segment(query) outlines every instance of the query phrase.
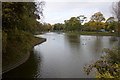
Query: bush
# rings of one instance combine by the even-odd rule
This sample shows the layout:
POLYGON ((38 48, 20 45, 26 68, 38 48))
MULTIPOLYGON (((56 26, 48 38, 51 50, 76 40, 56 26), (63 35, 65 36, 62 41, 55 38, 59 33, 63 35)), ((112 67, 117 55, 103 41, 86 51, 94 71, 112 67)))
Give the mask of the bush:
POLYGON ((88 65, 87 64, 84 68, 84 70, 87 74, 88 76, 89 74, 94 67, 96 70, 96 77, 99 78, 116 78, 120 79, 120 57, 119 59, 120 55, 120 53, 119 55, 120 51, 119 47, 117 47, 110 50, 111 49, 104 49, 104 51, 107 55, 106 56, 102 56, 101 59, 102 60, 99 60, 92 64, 88 65))

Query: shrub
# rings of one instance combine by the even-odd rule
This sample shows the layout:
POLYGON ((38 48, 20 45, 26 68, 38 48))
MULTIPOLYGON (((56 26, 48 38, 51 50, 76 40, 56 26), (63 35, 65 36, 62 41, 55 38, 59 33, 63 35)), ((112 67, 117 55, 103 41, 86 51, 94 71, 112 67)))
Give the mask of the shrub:
POLYGON ((84 70, 87 74, 88 76, 89 74, 94 67, 96 70, 96 77, 99 78, 116 78, 120 79, 120 57, 119 59, 120 55, 120 53, 119 55, 120 51, 119 47, 117 47, 112 49, 110 50, 111 49, 106 49, 102 50, 106 53, 106 56, 102 56, 101 59, 92 64, 88 65, 87 64, 84 68, 84 70))

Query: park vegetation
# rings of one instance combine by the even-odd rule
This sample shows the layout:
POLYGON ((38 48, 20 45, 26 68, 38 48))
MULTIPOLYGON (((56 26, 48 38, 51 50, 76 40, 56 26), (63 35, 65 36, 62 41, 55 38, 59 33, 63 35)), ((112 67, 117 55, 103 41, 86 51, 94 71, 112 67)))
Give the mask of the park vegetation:
POLYGON ((45 3, 43 2, 36 2, 38 3, 30 2, 3 2, 2 5, 2 45, 2 54, 3 68, 4 70, 4 66, 9 66, 11 64, 15 63, 20 59, 26 55, 26 54, 32 50, 34 44, 37 44, 35 43, 41 39, 39 37, 39 39, 35 37, 34 38, 34 34, 36 34, 36 32, 41 32, 44 25, 36 20, 36 19, 40 19, 43 14, 42 11, 43 11, 43 7, 45 3), (40 7, 39 9, 37 8, 40 7))
MULTIPOLYGON (((119 34, 120 32, 118 20, 119 15, 118 15, 117 10, 116 11, 114 7, 114 12, 116 12, 117 14, 113 13, 117 16, 112 16, 108 18, 105 18, 103 13, 101 12, 97 12, 92 14, 94 15, 91 15, 89 22, 87 18, 85 15, 81 15, 81 13, 79 16, 71 17, 70 19, 66 20, 64 20, 64 23, 57 23, 52 25, 49 23, 44 23, 42 24, 42 23, 38 25, 42 25, 42 26, 41 29, 36 29, 38 30, 42 30, 43 32, 46 31, 60 31, 69 33, 73 33, 86 34, 86 32, 89 32, 92 36, 92 34, 97 35, 115 35, 119 36, 118 32, 119 34)), ((88 33, 87 34, 88 36, 88 33)))
MULTIPOLYGON (((87 17, 86 17, 83 15, 78 16, 76 17, 72 17, 68 20, 64 20, 64 23, 57 23, 52 26, 55 27, 50 30, 57 31, 62 31, 75 33, 73 32, 77 33, 75 32, 79 33, 92 32, 102 32, 104 32, 100 34, 106 33, 105 34, 113 32, 117 32, 116 33, 120 32, 118 28, 118 21, 116 21, 114 17, 110 17, 107 19, 105 19, 104 15, 100 12, 96 12, 98 13, 95 13, 91 16, 90 21, 86 22, 87 21, 87 17)), ((98 33, 94 33, 96 34, 98 33)))
POLYGON ((93 13, 93 16, 92 14, 89 21, 88 21, 86 16, 85 15, 81 15, 74 17, 72 17, 68 20, 64 20, 64 23, 57 23, 53 25, 47 24, 45 25, 48 27, 44 28, 46 27, 43 28, 47 31, 60 31, 72 33, 86 34, 86 32, 93 33, 94 31, 94 35, 97 34, 101 34, 97 32, 102 32, 101 35, 107 35, 105 34, 110 35, 115 35, 119 36, 120 31, 119 27, 118 18, 119 16, 116 9, 114 7, 114 12, 116 12, 116 14, 114 13, 116 16, 112 16, 106 19, 104 16, 104 14, 100 12, 93 13), (112 33, 114 34, 111 34, 112 33))
MULTIPOLYGON (((102 51, 106 54, 103 56, 101 56, 101 59, 96 61, 96 62, 93 63, 85 66, 84 69, 87 74, 89 74, 92 70, 93 68, 97 70, 95 71, 96 73, 96 77, 99 78, 105 78, 103 79, 108 78, 106 79, 111 78, 115 78, 115 80, 120 80, 120 57, 119 59, 120 55, 120 46, 119 48, 120 42, 118 42, 118 46, 115 46, 111 49, 105 49, 102 51)), ((118 26, 116 27, 118 31, 118 35, 119 35, 120 25, 119 27, 120 23, 120 1, 118 2, 113 6, 113 10, 116 17, 118 21, 117 24, 118 26)), ((106 21, 109 22, 109 19, 113 19, 113 17, 111 17, 106 21)), ((110 25, 113 30, 113 26, 112 28, 113 22, 112 24, 112 25, 111 25, 110 25)), ((112 40, 116 41, 115 39, 112 40)))
MULTIPOLYGON (((83 34, 92 35, 101 35, 120 36, 120 1, 118 2, 113 5, 113 9, 114 17, 112 16, 106 19, 102 13, 101 12, 97 12, 92 15, 89 21, 87 21, 87 17, 86 17, 83 15, 78 16, 76 17, 72 17, 68 20, 64 20, 64 23, 57 23, 53 25, 50 25, 53 27, 48 30, 55 31, 61 31, 69 33, 81 34, 85 35, 83 34)), ((94 67, 96 74, 96 78, 115 78, 119 80, 120 78, 120 57, 119 59, 120 55, 120 47, 116 46, 112 49, 105 49, 102 51, 106 54, 105 56, 101 56, 101 59, 96 61, 96 62, 90 64, 85 66, 84 69, 87 75, 89 75, 89 74, 93 69, 94 67)))
MULTIPOLYGON (((43 6, 46 4, 43 2, 36 2, 38 3, 30 2, 7 2, 3 2, 2 5, 2 47, 2 51, 3 67, 12 63, 13 63, 22 57, 28 52, 31 50, 36 41, 41 40, 39 39, 34 37, 34 34, 37 34, 46 31, 60 31, 73 33, 86 34, 92 34, 90 35, 97 34, 104 34, 100 32, 105 32, 105 34, 106 35, 113 35, 112 31, 115 31, 119 36, 120 32, 120 1, 114 8, 113 6, 114 13, 116 16, 114 17, 112 16, 107 19, 106 20, 104 16, 101 12, 97 12, 92 15, 89 22, 88 20, 87 22, 87 17, 84 16, 86 15, 75 16, 77 17, 72 17, 68 20, 64 20, 64 23, 57 23, 53 25, 52 25, 48 23, 41 23, 37 21, 37 19, 41 19, 41 16, 43 16, 43 6), (117 17, 117 21, 116 19, 117 17)), ((117 47, 110 50, 111 49, 106 49, 103 51, 107 54, 106 56, 102 56, 102 59, 97 61, 94 63, 84 68, 88 75, 89 74, 93 67, 97 69, 97 77, 100 78, 119 78, 120 74, 120 51, 119 47, 117 47)))
POLYGON ((96 71, 96 78, 115 78, 119 80, 120 78, 120 57, 119 59, 120 55, 120 47, 115 47, 112 49, 106 49, 102 50, 105 51, 103 52, 107 54, 105 56, 101 56, 101 59, 96 61, 96 62, 93 63, 85 66, 84 69, 84 70, 87 74, 88 76, 89 74, 92 70, 94 67, 96 69, 95 73, 96 71))

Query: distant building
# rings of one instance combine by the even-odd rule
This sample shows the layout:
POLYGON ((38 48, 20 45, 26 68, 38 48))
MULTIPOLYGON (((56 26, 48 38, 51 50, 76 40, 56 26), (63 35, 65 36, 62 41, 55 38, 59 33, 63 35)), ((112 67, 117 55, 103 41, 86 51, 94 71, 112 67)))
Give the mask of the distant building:
POLYGON ((104 32, 105 32, 105 28, 104 30, 103 28, 99 31, 104 32))

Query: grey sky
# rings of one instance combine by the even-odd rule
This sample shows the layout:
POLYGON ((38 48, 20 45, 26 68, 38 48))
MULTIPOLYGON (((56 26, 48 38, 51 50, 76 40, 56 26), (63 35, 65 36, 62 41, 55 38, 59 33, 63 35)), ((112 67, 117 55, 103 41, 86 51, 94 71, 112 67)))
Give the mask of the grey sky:
POLYGON ((107 18, 113 16, 112 11, 112 3, 116 1, 117 0, 105 0, 107 1, 99 0, 94 1, 88 0, 84 0, 84 3, 83 0, 63 0, 59 1, 51 0, 47 1, 49 0, 45 0, 46 4, 44 10, 44 17, 43 21, 47 23, 53 24, 56 23, 63 23, 65 19, 66 20, 67 20, 71 18, 71 17, 75 17, 81 15, 85 15, 85 17, 86 15, 88 22, 92 14, 96 13, 97 12, 101 12, 103 13, 105 18, 107 18))

